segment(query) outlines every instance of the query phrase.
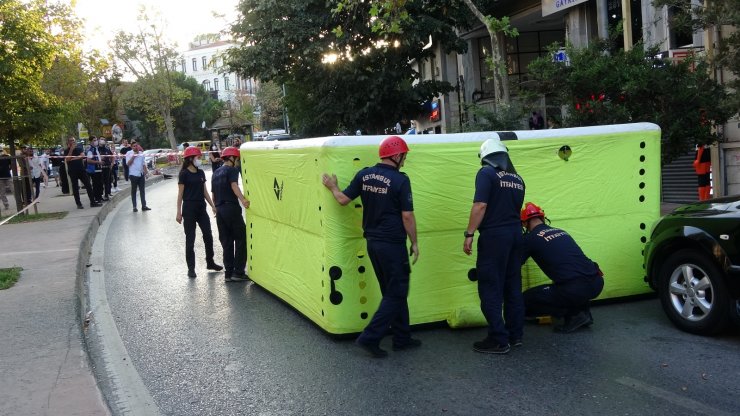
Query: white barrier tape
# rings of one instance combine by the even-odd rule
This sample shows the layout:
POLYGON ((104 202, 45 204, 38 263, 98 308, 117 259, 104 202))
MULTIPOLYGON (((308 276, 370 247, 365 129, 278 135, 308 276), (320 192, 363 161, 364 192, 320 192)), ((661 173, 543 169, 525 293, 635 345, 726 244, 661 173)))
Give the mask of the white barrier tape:
MULTIPOLYGON (((38 198, 34 199, 31 203, 13 215, 7 218, 0 222, 0 226, 4 225, 5 224, 14 218, 30 209, 32 207, 37 204, 45 192, 46 188, 42 188, 38 198)), ((33 192, 33 189, 30 190, 33 192)))

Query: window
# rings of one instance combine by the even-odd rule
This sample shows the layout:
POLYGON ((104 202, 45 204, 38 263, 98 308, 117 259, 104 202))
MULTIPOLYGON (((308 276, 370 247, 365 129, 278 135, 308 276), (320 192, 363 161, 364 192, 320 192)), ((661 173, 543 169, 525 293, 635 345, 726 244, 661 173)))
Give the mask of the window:
POLYGON ((206 70, 208 66, 207 65, 207 59, 204 55, 204 57, 202 57, 202 64, 203 70, 206 70))
POLYGON ((506 56, 509 79, 510 83, 521 83, 529 81, 529 74, 528 65, 534 60, 547 54, 547 49, 551 44, 556 43, 562 46, 565 42, 565 32, 562 30, 552 30, 550 31, 528 32, 520 32, 519 36, 515 38, 507 38, 506 43, 506 56))
POLYGON ((204 90, 209 91, 211 90, 210 81, 208 80, 204 80, 202 83, 204 90))
POLYGON ((217 92, 219 89, 219 80, 218 78, 214 78, 214 88, 217 92))
POLYGON ((230 88, 230 80, 228 76, 225 76, 224 79, 224 90, 228 91, 230 88))
POLYGON ((241 90, 241 79, 237 74, 236 79, 236 88, 237 90, 241 90))
POLYGON ((181 60, 181 65, 182 73, 186 73, 186 63, 184 59, 181 60))
POLYGON ((197 62, 196 58, 192 58, 192 68, 194 72, 197 71, 197 62))

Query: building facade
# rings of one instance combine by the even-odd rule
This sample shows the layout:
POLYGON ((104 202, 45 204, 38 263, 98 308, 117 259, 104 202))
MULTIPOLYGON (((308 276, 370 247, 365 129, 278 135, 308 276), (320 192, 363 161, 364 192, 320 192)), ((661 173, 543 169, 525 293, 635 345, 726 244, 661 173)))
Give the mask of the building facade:
POLYGON ((250 78, 245 79, 234 73, 223 73, 224 55, 228 49, 237 46, 233 42, 221 40, 214 41, 210 40, 197 40, 189 44, 189 49, 183 52, 180 62, 173 63, 173 67, 180 72, 196 79, 213 98, 229 103, 231 109, 240 110, 244 103, 254 104, 254 98, 259 84, 250 78))

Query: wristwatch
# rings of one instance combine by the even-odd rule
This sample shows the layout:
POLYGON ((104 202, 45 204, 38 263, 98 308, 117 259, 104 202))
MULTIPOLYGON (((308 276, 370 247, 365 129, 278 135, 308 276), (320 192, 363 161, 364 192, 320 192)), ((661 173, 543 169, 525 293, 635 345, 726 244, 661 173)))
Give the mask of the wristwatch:
POLYGON ((468 232, 466 229, 464 232, 465 239, 466 238, 474 237, 474 232, 472 233, 468 233, 468 232))

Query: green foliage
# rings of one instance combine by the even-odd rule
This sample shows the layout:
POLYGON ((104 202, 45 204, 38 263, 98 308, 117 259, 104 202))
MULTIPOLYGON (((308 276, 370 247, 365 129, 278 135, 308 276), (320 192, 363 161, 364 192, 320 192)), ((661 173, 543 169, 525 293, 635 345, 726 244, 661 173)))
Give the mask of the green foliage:
POLYGON ((260 130, 268 130, 277 128, 283 126, 283 112, 284 108, 283 99, 283 92, 280 86, 272 82, 266 82, 261 84, 256 94, 256 102, 260 110, 260 130))
POLYGON ((14 267, 10 268, 0 268, 0 290, 8 289, 14 285, 20 277, 20 273, 23 269, 19 267, 14 267))
POLYGON ((526 117, 526 112, 523 107, 517 104, 505 105, 499 105, 495 111, 480 105, 474 104, 466 105, 466 112, 469 118, 463 123, 462 132, 481 131, 503 131, 520 130, 524 128, 523 121, 526 117))
POLYGON ((188 98, 184 100, 182 105, 174 109, 172 113, 174 120, 174 126, 175 134, 179 141, 201 137, 205 134, 201 126, 204 120, 208 126, 214 123, 220 116, 221 110, 224 109, 224 103, 212 97, 196 79, 177 72, 172 73, 174 84, 178 87, 190 93, 188 98))
POLYGON ((0 141, 21 139, 43 144, 50 142, 50 136, 62 132, 81 104, 74 83, 84 76, 73 68, 79 61, 79 23, 67 5, 39 0, 3 0, 0 4, 0 87, 0 141))
POLYGON ((668 161, 685 152, 695 144, 711 143, 717 139, 713 127, 726 121, 730 113, 716 105, 727 97, 722 87, 708 77, 705 62, 688 60, 679 64, 672 64, 657 58, 657 49, 638 46, 629 51, 618 51, 609 56, 607 52, 610 48, 609 43, 596 43, 586 48, 565 48, 570 60, 570 65, 552 61, 549 55, 534 61, 529 66, 530 74, 536 82, 530 84, 534 92, 547 96, 551 103, 563 105, 568 110, 562 123, 565 127, 637 122, 650 122, 658 124, 662 130, 662 151, 664 160, 668 161))
POLYGON ((403 117, 412 118, 421 108, 421 104, 435 96, 451 90, 451 85, 439 81, 413 84, 418 77, 414 62, 432 57, 433 49, 422 49, 431 36, 448 51, 464 51, 465 43, 456 36, 453 26, 462 21, 461 15, 432 2, 407 2, 407 12, 415 17, 399 23, 403 36, 375 32, 369 23, 374 12, 371 4, 364 3, 352 8, 340 7, 333 15, 325 0, 290 0, 278 2, 271 1, 245 0, 240 4, 241 18, 232 28, 233 34, 242 47, 232 50, 227 59, 228 69, 241 75, 286 86, 285 102, 290 115, 291 125, 304 135, 334 134, 341 126, 364 129, 371 132, 380 132, 403 117), (332 64, 322 63, 322 58, 331 53, 336 54, 337 60, 332 64), (332 32, 339 25, 344 36, 338 37, 332 32))

